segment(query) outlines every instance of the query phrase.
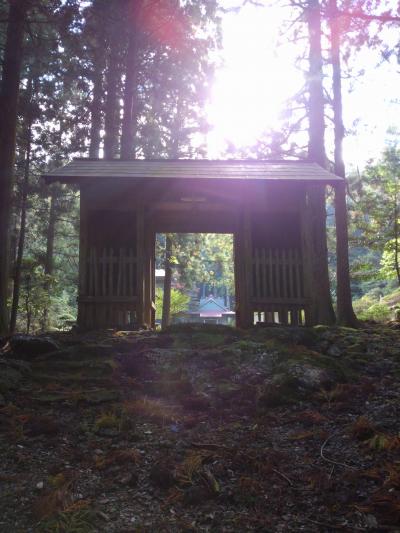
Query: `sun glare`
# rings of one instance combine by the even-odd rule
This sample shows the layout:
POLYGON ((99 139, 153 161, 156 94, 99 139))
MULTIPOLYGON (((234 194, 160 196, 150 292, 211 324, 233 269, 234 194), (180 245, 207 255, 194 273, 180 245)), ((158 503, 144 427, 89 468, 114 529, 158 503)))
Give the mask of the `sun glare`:
MULTIPOLYGON (((281 113, 285 110, 288 100, 301 90, 305 81, 304 74, 294 65, 299 43, 289 43, 287 35, 279 35, 287 20, 293 17, 289 6, 285 9, 280 6, 259 6, 247 4, 237 12, 226 13, 223 18, 223 64, 217 72, 207 113, 211 129, 207 137, 208 153, 209 158, 224 157, 231 146, 237 149, 253 147, 267 130, 281 131, 282 127, 281 113)), ((398 71, 394 66, 395 58, 382 64, 380 48, 361 50, 351 58, 350 63, 344 62, 344 70, 353 67, 353 74, 363 67, 367 72, 363 75, 343 79, 343 104, 347 134, 344 144, 344 150, 348 167, 364 166, 365 162, 372 157, 378 157, 388 139, 387 128, 400 122, 400 105, 398 97, 398 71)), ((333 150, 333 133, 328 126, 326 133, 327 149, 331 155, 333 150)), ((397 42, 399 34, 388 29, 389 34, 384 36, 397 42)), ((225 0, 225 8, 233 7, 237 2, 225 0)), ((329 77, 326 85, 329 89, 329 77)))
POLYGON ((267 9, 248 5, 238 13, 232 13, 225 16, 223 26, 223 49, 224 65, 217 73, 208 110, 208 118, 212 128, 208 138, 209 153, 211 157, 218 157, 230 143, 238 148, 254 144, 266 129, 279 127, 279 116, 285 106, 285 102, 302 84, 302 74, 292 66, 293 61, 290 56, 290 50, 282 46, 276 47, 282 22, 282 11, 272 7, 267 9))

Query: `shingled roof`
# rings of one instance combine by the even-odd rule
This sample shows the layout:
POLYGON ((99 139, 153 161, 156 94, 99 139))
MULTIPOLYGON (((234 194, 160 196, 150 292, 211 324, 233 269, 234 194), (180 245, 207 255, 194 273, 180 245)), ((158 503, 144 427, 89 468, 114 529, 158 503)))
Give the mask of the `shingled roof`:
POLYGON ((80 182, 89 178, 100 180, 108 178, 126 178, 131 180, 154 179, 226 179, 284 181, 312 181, 334 183, 343 179, 327 171, 317 164, 305 161, 238 160, 137 160, 129 161, 125 160, 83 159, 74 159, 74 160, 63 167, 48 173, 43 176, 48 182, 58 181, 66 183, 71 182, 80 182))

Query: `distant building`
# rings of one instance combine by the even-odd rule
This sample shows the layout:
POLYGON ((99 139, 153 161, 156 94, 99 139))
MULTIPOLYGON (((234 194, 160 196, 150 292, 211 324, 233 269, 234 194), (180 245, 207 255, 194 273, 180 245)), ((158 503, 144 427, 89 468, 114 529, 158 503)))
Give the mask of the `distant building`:
POLYGON ((224 303, 224 299, 220 297, 211 296, 213 295, 200 299, 198 309, 181 313, 176 321, 183 322, 207 323, 233 325, 235 316, 235 312, 227 308, 224 303))

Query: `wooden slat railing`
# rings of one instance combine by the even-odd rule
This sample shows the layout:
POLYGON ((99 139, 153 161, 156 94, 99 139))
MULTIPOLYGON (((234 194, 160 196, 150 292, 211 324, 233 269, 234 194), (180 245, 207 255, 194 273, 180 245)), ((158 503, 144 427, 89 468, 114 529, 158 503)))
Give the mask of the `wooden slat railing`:
POLYGON ((252 296, 253 300, 262 301, 274 301, 279 302, 296 301, 300 301, 304 299, 303 277, 303 268, 301 254, 299 250, 295 249, 268 249, 262 248, 254 250, 253 263, 253 279, 252 296))
POLYGON ((256 321, 296 325, 307 324, 308 304, 304 289, 303 274, 303 264, 300 249, 272 249, 260 248, 254 250, 252 265, 253 271, 252 282, 252 307, 256 321))
POLYGON ((98 297, 115 300, 119 298, 123 299, 136 296, 137 292, 137 277, 136 273, 137 267, 137 259, 132 248, 125 249, 120 247, 118 254, 113 248, 105 248, 99 253, 98 249, 92 247, 89 252, 88 256, 86 274, 86 282, 87 294, 84 296, 93 297, 98 297))

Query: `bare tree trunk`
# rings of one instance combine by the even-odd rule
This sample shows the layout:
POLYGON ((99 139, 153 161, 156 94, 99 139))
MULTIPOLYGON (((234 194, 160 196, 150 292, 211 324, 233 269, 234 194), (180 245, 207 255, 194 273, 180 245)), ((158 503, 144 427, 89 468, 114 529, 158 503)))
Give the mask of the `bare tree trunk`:
POLYGON ((136 150, 135 143, 135 135, 137 126, 138 106, 138 96, 137 92, 139 60, 138 62, 139 21, 138 18, 140 16, 141 0, 131 0, 128 4, 127 23, 128 21, 128 46, 125 67, 125 81, 123 101, 123 115, 121 141, 121 159, 135 159, 136 150))
MULTIPOLYGON (((323 81, 321 41, 321 18, 319 0, 309 0, 306 12, 309 36, 309 71, 308 78, 309 100, 308 110, 309 116, 309 140, 308 153, 310 160, 326 168, 326 159, 324 135, 325 131, 323 81)), ((313 247, 312 267, 313 271, 313 297, 312 312, 315 322, 323 324, 332 324, 335 320, 330 291, 326 234, 325 187, 315 186, 309 191, 308 202, 313 222, 312 227, 313 234, 311 240, 313 247)))
MULTIPOLYGON (((50 200, 49 219, 47 231, 46 254, 44 266, 44 272, 46 277, 44 285, 44 290, 47 292, 50 302, 51 279, 54 269, 54 250, 55 230, 57 219, 57 194, 53 188, 50 195, 50 200)), ((48 329, 49 321, 49 308, 47 305, 43 311, 42 330, 44 331, 48 329)))
MULTIPOLYGON (((162 325, 162 329, 168 326, 170 322, 171 285, 172 281, 172 270, 170 261, 174 244, 172 234, 166 234, 165 261, 165 275, 164 279, 163 302, 162 325)), ((180 154, 180 129, 182 126, 181 107, 178 98, 177 103, 177 109, 174 121, 173 130, 171 133, 171 143, 168 151, 170 159, 178 159, 180 154)))
POLYGON ((11 0, 8 18, 8 25, 4 52, 0 98, 0 115, 1 119, 0 138, 0 335, 7 333, 9 327, 7 303, 9 284, 9 234, 15 151, 16 139, 17 111, 21 65, 22 65, 24 27, 30 0, 11 0))
POLYGON ((26 333, 29 334, 30 330, 32 314, 31 299, 31 276, 28 274, 26 278, 26 290, 25 299, 26 321, 26 333))
POLYGON ((340 42, 340 18, 338 17, 336 0, 330 0, 329 9, 330 14, 331 58, 333 73, 333 101, 334 123, 334 141, 335 145, 334 156, 335 174, 343 178, 343 182, 335 186, 335 211, 336 233, 337 287, 337 324, 356 328, 358 322, 353 309, 352 304, 348 247, 348 227, 346 195, 345 166, 343 156, 343 144, 344 134, 341 77, 340 42))
POLYGON ((163 299, 162 320, 162 328, 165 329, 170 323, 170 314, 171 294, 172 272, 171 264, 172 248, 172 241, 171 237, 168 233, 166 236, 165 255, 165 261, 164 265, 165 270, 164 285, 163 299))
POLYGON ((399 249, 399 220, 398 199, 397 190, 396 192, 394 202, 394 251, 395 267, 398 285, 400 286, 400 272, 399 249))
POLYGON ((308 80, 309 102, 308 108, 309 122, 309 134, 308 153, 309 159, 325 168, 327 163, 325 149, 324 95, 323 90, 323 65, 321 45, 321 17, 319 0, 308 0, 307 15, 307 19, 309 38, 309 67, 308 80))
POLYGON ((117 154, 118 148, 119 118, 118 90, 119 84, 120 38, 118 28, 119 12, 117 9, 114 15, 115 19, 111 22, 112 26, 110 29, 109 51, 107 64, 106 77, 105 123, 104 126, 105 130, 104 143, 104 155, 105 159, 114 159, 117 154))
MULTIPOLYGON (((26 227, 27 207, 27 201, 29 182, 31 155, 32 131, 32 113, 30 108, 27 115, 26 134, 26 142, 24 168, 24 176, 22 189, 21 208, 20 229, 18 242, 17 255, 14 268, 14 282, 10 321, 10 334, 14 333, 16 326, 16 322, 19 304, 20 289, 21 283, 21 276, 22 264, 25 242, 26 227)), ((32 105, 32 79, 28 79, 28 89, 29 93, 28 98, 29 105, 32 105)))
POLYGON ((91 116, 90 138, 89 155, 90 158, 98 158, 99 154, 101 139, 100 133, 102 126, 103 81, 103 61, 104 47, 101 47, 99 42, 98 47, 94 53, 92 81, 93 83, 93 98, 90 106, 91 116))

